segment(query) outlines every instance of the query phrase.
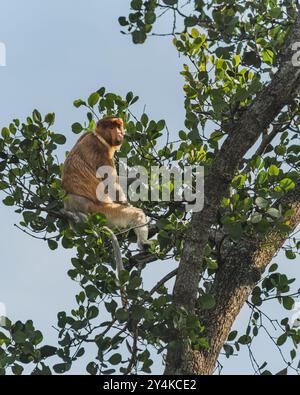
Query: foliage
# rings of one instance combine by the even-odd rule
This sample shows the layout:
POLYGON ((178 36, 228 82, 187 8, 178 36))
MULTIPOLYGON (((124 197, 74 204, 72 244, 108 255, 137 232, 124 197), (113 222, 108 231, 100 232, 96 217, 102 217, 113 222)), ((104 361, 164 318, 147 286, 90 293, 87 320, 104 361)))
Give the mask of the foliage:
MULTIPOLYGON (((56 147, 66 142, 65 136, 53 132, 55 116, 51 113, 43 117, 37 110, 23 124, 18 119, 2 129, 0 143, 0 188, 6 196, 2 202, 8 206, 14 206, 21 217, 19 227, 24 231, 47 242, 52 251, 60 244, 77 252, 68 275, 81 286, 73 311, 58 313, 57 329, 59 338, 58 347, 41 346, 42 334, 35 330, 31 321, 13 324, 8 320, 0 335, 0 372, 23 373, 23 364, 33 363, 32 374, 63 373, 71 369, 73 363, 84 356, 86 348, 92 343, 95 357, 88 361, 86 369, 89 374, 103 374, 143 372, 150 373, 153 353, 163 354, 167 345, 172 348, 176 343, 176 329, 184 330, 193 349, 209 347, 204 333, 205 329, 197 317, 175 307, 172 303, 172 296, 166 284, 169 278, 162 279, 152 290, 145 290, 140 266, 129 270, 134 251, 130 245, 130 235, 119 234, 126 269, 117 277, 108 237, 102 227, 106 219, 100 215, 92 216, 88 222, 71 229, 60 211, 64 197, 60 182, 61 165, 56 158, 56 147), (129 303, 128 311, 120 306, 120 289, 124 289, 129 303), (57 358, 54 366, 46 365, 46 359, 53 356, 57 358)), ((134 115, 132 107, 138 99, 131 91, 123 98, 102 88, 90 95, 87 100, 76 99, 73 106, 87 108, 86 121, 73 123, 72 130, 76 134, 90 131, 98 118, 104 115, 117 115, 124 119, 128 137, 119 154, 128 158, 128 166, 169 166, 201 165, 208 171, 232 125, 251 104, 258 93, 274 74, 278 65, 283 45, 294 11, 293 2, 288 0, 229 1, 132 0, 130 16, 118 18, 124 33, 131 35, 134 43, 141 44, 151 35, 171 35, 175 49, 187 60, 181 73, 184 81, 185 130, 179 130, 174 140, 164 120, 152 121, 147 114, 134 115), (170 32, 153 32, 160 18, 172 19, 170 32)), ((256 151, 249 154, 231 183, 231 194, 223 199, 213 231, 225 235, 219 243, 216 236, 207 246, 205 256, 206 268, 199 286, 199 305, 202 310, 214 309, 213 281, 225 251, 250 234, 262 240, 274 225, 279 232, 289 234, 292 210, 284 211, 278 201, 299 182, 299 98, 288 105, 264 134, 256 151), (267 138, 275 131, 273 138, 267 138)), ((300 330, 290 324, 288 317, 272 320, 263 309, 269 300, 276 300, 289 312, 300 292, 292 287, 293 279, 289 279, 272 264, 255 287, 249 300, 250 318, 245 333, 231 332, 224 346, 225 357, 230 357, 244 346, 248 348, 255 372, 261 374, 270 374, 266 362, 257 362, 251 346, 257 336, 265 331, 283 357, 284 369, 277 374, 286 374, 290 368, 299 372, 296 350, 300 341, 300 330), (289 358, 281 349, 289 343, 289 358)), ((181 202, 147 202, 138 203, 155 222, 158 228, 157 242, 153 250, 158 260, 180 259, 185 233, 189 218, 181 202)), ((296 235, 291 235, 285 244, 286 258, 293 259, 297 256, 300 245, 296 235)))

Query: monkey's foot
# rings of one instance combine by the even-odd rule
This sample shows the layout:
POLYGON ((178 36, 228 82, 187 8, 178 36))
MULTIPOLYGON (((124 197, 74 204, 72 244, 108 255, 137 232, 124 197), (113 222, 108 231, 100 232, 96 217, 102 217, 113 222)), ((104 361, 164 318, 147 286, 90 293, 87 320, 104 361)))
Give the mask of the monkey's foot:
POLYGON ((75 212, 68 211, 64 209, 62 209, 61 212, 63 215, 76 224, 83 222, 85 222, 87 219, 87 215, 81 212, 73 213, 75 212))
POLYGON ((153 244, 153 241, 149 240, 145 241, 142 242, 138 241, 138 248, 142 251, 148 251, 153 244))

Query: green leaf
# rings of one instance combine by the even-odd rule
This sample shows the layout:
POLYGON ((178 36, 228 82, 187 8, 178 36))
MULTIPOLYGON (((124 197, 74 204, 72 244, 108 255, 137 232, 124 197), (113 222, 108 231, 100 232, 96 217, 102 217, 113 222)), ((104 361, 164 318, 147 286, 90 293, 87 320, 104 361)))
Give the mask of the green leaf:
POLYGON ((88 101, 89 106, 93 107, 97 104, 100 99, 100 97, 99 93, 95 92, 93 93, 89 96, 88 101))
POLYGON ((285 250, 285 254, 288 259, 292 259, 290 260, 296 259, 296 254, 291 250, 285 250))
POLYGON ((275 165, 271 165, 268 170, 268 174, 271 176, 277 177, 279 174, 279 170, 277 166, 275 165))
POLYGON ((291 359, 294 360, 297 354, 295 349, 292 349, 290 352, 291 359))
POLYGON ((201 296, 200 295, 199 301, 202 309, 207 310, 213 309, 215 306, 215 299, 213 295, 209 294, 205 294, 201 296))
POLYGON ((55 121, 55 113, 49 113, 47 114, 46 114, 45 118, 45 122, 49 124, 49 125, 53 125, 55 121))
POLYGON ((110 375, 116 372, 116 370, 114 369, 107 369, 109 370, 102 371, 102 375, 110 375))
POLYGON ((192 27, 198 24, 198 18, 195 16, 188 16, 184 19, 184 23, 186 27, 192 27))
POLYGON ((257 180, 260 185, 261 185, 265 184, 268 178, 268 174, 263 170, 259 173, 258 178, 257 180))
POLYGON ((130 280, 128 286, 129 289, 135 289, 139 287, 140 287, 140 286, 142 282, 142 281, 141 277, 137 276, 133 276, 130 280))
POLYGON ((35 345, 37 345, 43 341, 43 333, 42 335, 41 331, 37 330, 34 333, 34 338, 32 342, 35 345))
POLYGON ((218 262, 216 260, 209 258, 207 260, 207 267, 212 270, 217 270, 218 268, 218 262))
POLYGON ((148 24, 153 24, 156 20, 156 16, 154 12, 147 12, 145 15, 145 23, 148 24))
POLYGON ((38 110, 34 110, 32 116, 33 114, 33 119, 35 123, 39 123, 42 122, 42 118, 40 112, 38 110))
POLYGON ((7 127, 3 127, 1 133, 2 136, 5 140, 10 137, 10 132, 8 128, 7 127))
POLYGON ((107 311, 112 314, 114 314, 117 308, 117 303, 113 300, 110 302, 105 302, 105 306, 107 311))
POLYGON ((243 228, 241 224, 241 223, 236 222, 233 222, 225 224, 226 232, 228 232, 230 236, 233 240, 239 240, 241 237, 243 233, 243 228))
POLYGON ((163 3, 167 5, 172 5, 170 6, 177 4, 178 0, 163 0, 163 3))
POLYGON ((234 351, 234 349, 231 345, 225 344, 223 346, 227 359, 228 358, 232 355, 233 355, 234 351))
POLYGON ((144 43, 147 37, 145 32, 137 30, 132 33, 133 44, 140 44, 144 43))
POLYGON ((251 337, 248 335, 244 335, 242 336, 238 339, 238 342, 243 345, 245 345, 251 343, 251 337))
POLYGON ((228 339, 226 340, 230 341, 233 341, 236 337, 238 333, 237 331, 233 331, 228 335, 228 339))
POLYGON ((76 354, 76 358, 78 358, 82 357, 85 353, 85 349, 83 348, 84 347, 80 348, 76 354))
POLYGON ((131 312, 133 319, 137 320, 135 321, 140 321, 145 316, 146 310, 143 306, 139 306, 137 305, 132 307, 131 312))
POLYGON ((136 96, 132 99, 131 104, 132 105, 138 101, 139 100, 139 96, 136 96))
POLYGON ((269 14, 271 17, 276 19, 281 17, 282 13, 280 7, 273 7, 269 10, 269 14))
POLYGON ((82 100, 82 99, 78 99, 74 101, 73 104, 76 108, 78 108, 83 105, 86 105, 85 101, 82 100))
POLYGON ((18 344, 22 344, 25 343, 26 339, 26 337, 25 333, 19 330, 18 330, 12 334, 12 337, 14 341, 18 344))
POLYGON ((231 53, 234 48, 234 46, 230 46, 226 47, 220 47, 216 49, 215 53, 218 58, 229 59, 230 59, 231 53))
POLYGON ((122 356, 118 353, 117 353, 113 355, 109 358, 109 362, 113 365, 118 365, 122 360, 122 356))
POLYGON ((252 296, 251 300, 254 305, 259 306, 262 304, 262 300, 260 294, 258 294, 254 293, 252 296))
POLYGON ((3 204, 7 206, 13 206, 15 203, 15 201, 13 197, 9 196, 8 196, 3 200, 3 204))
POLYGON ((97 288, 92 285, 88 285, 85 289, 85 293, 86 293, 88 299, 92 301, 95 301, 98 296, 99 296, 99 292, 97 288))
POLYGON ((48 245, 51 250, 56 250, 58 247, 58 243, 56 241, 52 240, 48 240, 47 243, 48 241, 48 245))
POLYGON ((254 213, 251 217, 251 223, 255 224, 259 223, 262 219, 262 214, 258 213, 254 213))
POLYGON ((4 181, 0 181, 0 190, 4 190, 8 188, 9 188, 9 184, 8 183, 4 181))
POLYGON ((293 298, 288 296, 286 296, 282 297, 282 299, 283 305, 286 310, 292 310, 294 306, 295 302, 293 298))
POLYGON ((192 37, 195 38, 199 37, 200 33, 199 32, 196 28, 192 28, 191 33, 192 37))
POLYGON ((272 217, 277 219, 281 217, 281 214, 279 210, 275 208, 270 208, 267 210, 267 214, 272 217))
POLYGON ((263 51, 261 55, 262 55, 262 58, 263 62, 264 62, 270 65, 273 65, 274 59, 275 54, 274 53, 272 50, 268 49, 264 51, 263 51))
POLYGON ((116 317, 118 321, 123 322, 127 321, 128 319, 128 311, 125 310, 121 308, 116 311, 116 317))
POLYGON ((118 19, 120 25, 123 26, 127 26, 129 24, 126 18, 122 16, 118 19))
POLYGON ((66 137, 64 135, 58 134, 53 134, 52 138, 55 143, 61 145, 65 144, 66 142, 66 137))
POLYGON ((71 364, 69 363, 60 363, 62 364, 57 364, 53 366, 54 371, 59 374, 62 374, 66 372, 71 368, 71 364))
POLYGON ((81 124, 77 122, 72 125, 72 129, 73 133, 77 134, 82 132, 83 128, 81 124))
POLYGON ((269 269, 269 273, 275 272, 278 268, 278 265, 275 263, 271 265, 269 269))
POLYGON ((90 306, 87 312, 87 317, 89 320, 93 319, 97 317, 99 313, 99 309, 95 306, 91 306, 91 308, 90 306))
POLYGON ((164 120, 160 120, 160 122, 159 120, 157 124, 156 128, 157 126, 157 131, 161 131, 165 128, 166 124, 164 120))
POLYGON ((264 208, 268 207, 269 203, 268 200, 262 197, 257 197, 255 200, 256 205, 260 208, 264 208))
POLYGON ((10 340, 4 333, 0 332, 0 346, 4 344, 9 344, 10 342, 10 340))
POLYGON ((91 362, 87 365, 86 369, 88 373, 92 375, 96 375, 98 371, 98 367, 96 363, 92 362, 91 362))
POLYGON ((284 368, 284 369, 280 371, 277 373, 275 374, 278 375, 287 375, 287 368, 284 368))
POLYGON ((42 358, 47 358, 52 356, 56 354, 57 350, 57 348, 52 346, 46 345, 42 347, 41 346, 40 350, 42 358))
POLYGON ((241 55, 234 55, 233 58, 233 65, 236 67, 238 67, 241 61, 240 56, 241 55))
POLYGON ((73 240, 68 238, 64 236, 62 239, 62 246, 66 249, 74 248, 73 247, 73 240))
POLYGON ((184 141, 187 140, 187 135, 182 129, 179 133, 179 138, 184 141))
POLYGON ((132 9, 136 10, 140 10, 143 4, 143 1, 141 0, 132 0, 130 5, 132 9))
POLYGON ((254 51, 248 51, 244 53, 243 62, 244 63, 249 66, 260 67, 261 63, 261 60, 257 53, 254 51))
POLYGON ((97 90, 97 91, 101 98, 102 97, 103 97, 106 91, 106 88, 104 87, 102 87, 97 90))
POLYGON ((282 334, 282 335, 278 337, 277 341, 277 345, 280 346, 281 346, 286 342, 287 338, 287 334, 286 333, 282 334))
POLYGON ((295 185, 294 181, 288 178, 286 178, 282 179, 279 183, 280 187, 287 192, 288 191, 294 188, 295 186, 295 185))
POLYGON ((126 283, 129 279, 129 272, 126 270, 122 270, 119 275, 119 279, 122 285, 126 283))
POLYGON ((147 115, 145 114, 143 114, 141 118, 141 122, 144 127, 146 127, 148 123, 149 120, 147 115))
POLYGON ((21 365, 15 364, 12 367, 12 371, 14 375, 21 375, 24 369, 21 365))
POLYGON ((133 97, 133 92, 128 92, 126 96, 126 100, 128 104, 129 103, 132 101, 133 97))
POLYGON ((272 375, 272 373, 270 371, 266 370, 262 372, 261 375, 272 375))

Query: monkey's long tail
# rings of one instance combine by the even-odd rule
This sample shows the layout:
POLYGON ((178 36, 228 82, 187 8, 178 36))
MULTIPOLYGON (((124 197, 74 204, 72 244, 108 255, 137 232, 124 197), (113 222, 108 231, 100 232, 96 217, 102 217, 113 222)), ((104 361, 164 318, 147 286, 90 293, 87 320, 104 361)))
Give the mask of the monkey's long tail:
MULTIPOLYGON (((116 264, 117 272, 118 276, 123 269, 124 271, 124 268, 121 251, 119 243, 117 238, 112 230, 105 226, 102 228, 105 229, 109 235, 110 238, 112 242, 116 264)), ((123 287, 120 288, 122 306, 126 311, 128 308, 128 301, 123 287)))

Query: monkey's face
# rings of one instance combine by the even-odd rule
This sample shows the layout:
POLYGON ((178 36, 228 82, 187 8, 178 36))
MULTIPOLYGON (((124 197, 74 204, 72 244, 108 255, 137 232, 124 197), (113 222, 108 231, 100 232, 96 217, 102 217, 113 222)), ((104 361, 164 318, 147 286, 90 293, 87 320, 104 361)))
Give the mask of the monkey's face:
POLYGON ((109 145, 114 146, 120 146, 123 142, 125 133, 122 119, 118 118, 111 118, 107 119, 104 119, 98 122, 98 129, 99 133, 106 141, 109 145))

